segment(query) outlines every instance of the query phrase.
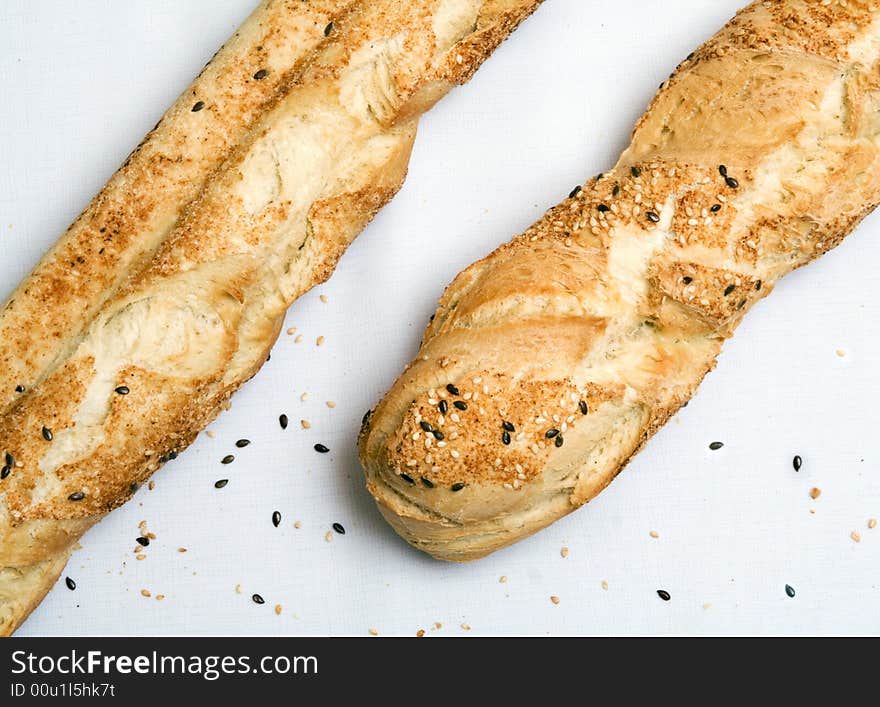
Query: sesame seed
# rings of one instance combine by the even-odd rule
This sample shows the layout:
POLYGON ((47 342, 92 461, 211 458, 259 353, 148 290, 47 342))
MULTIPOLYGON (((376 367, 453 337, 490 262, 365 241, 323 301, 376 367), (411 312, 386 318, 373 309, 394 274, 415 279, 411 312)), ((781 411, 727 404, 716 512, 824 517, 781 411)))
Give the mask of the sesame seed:
POLYGON ((670 593, 666 590, 660 589, 661 590, 657 590, 657 595, 664 601, 670 601, 671 597, 670 593))
POLYGON ((876 518, 870 518, 867 523, 867 528, 872 529, 876 528, 878 522, 876 518))
POLYGON ((545 432, 545 437, 549 439, 551 439, 559 435, 559 430, 554 428, 551 428, 545 432))
POLYGON ((2 467, 2 469, 0 469, 0 480, 5 479, 10 475, 11 471, 11 467, 7 465, 2 467))
POLYGON ((434 487, 434 483, 429 479, 423 476, 420 479, 422 483, 425 487, 430 489, 434 487))
POLYGON ((587 401, 581 400, 578 404, 579 409, 582 415, 587 415, 588 413, 588 406, 586 402, 587 401))
POLYGON ((246 447, 251 444, 250 440, 246 439, 240 439, 236 441, 235 446, 238 448, 242 448, 246 447))
POLYGON ((721 449, 724 445, 725 444, 719 441, 716 441, 711 443, 710 442, 709 449, 715 451, 721 449))
POLYGON ((447 384, 446 389, 450 394, 454 396, 458 396, 460 395, 460 391, 459 390, 454 384, 450 383, 451 384, 447 384))
POLYGON ((712 213, 716 213, 720 211, 722 207, 720 206, 722 205, 717 203, 710 207, 710 210, 712 213))
POLYGON ((502 432, 502 441, 504 445, 510 445, 511 443, 511 438, 510 433, 505 430, 505 431, 502 432))
POLYGON ((235 459, 234 455, 230 454, 228 455, 227 455, 221 460, 221 464, 227 465, 232 463, 235 459))
POLYGON ((400 478, 409 484, 415 484, 415 482, 413 478, 407 474, 405 473, 400 473, 400 478))
POLYGON ((599 204, 597 208, 597 210, 601 213, 605 213, 609 211, 610 211, 610 207, 609 207, 605 204, 599 204))
POLYGON ((789 598, 794 598, 796 593, 794 588, 791 585, 787 584, 785 586, 785 592, 789 598))
POLYGON ((144 547, 149 546, 150 542, 150 538, 143 536, 136 538, 136 542, 140 545, 144 547))
POLYGON ((728 296, 734 292, 736 286, 734 284, 730 284, 725 288, 724 292, 724 296, 728 296))
POLYGON ((178 553, 185 553, 189 550, 185 547, 179 547, 177 550, 178 553))
POLYGON ((11 467, 15 465, 15 461, 14 457, 11 453, 7 452, 5 455, 5 461, 6 465, 11 467))
POLYGON ((724 180, 729 188, 734 189, 738 189, 739 185, 738 180, 732 177, 728 177, 724 180))
POLYGON ((277 528, 280 524, 282 519, 281 513, 277 510, 272 513, 272 522, 273 526, 277 528))
POLYGON ((257 604, 260 605, 265 604, 265 600, 264 599, 261 595, 254 593, 252 596, 252 601, 257 604))
POLYGON ((465 483, 461 482, 456 482, 450 487, 453 492, 457 492, 461 490, 465 487, 465 483))
POLYGON ((294 528, 297 529, 301 529, 302 527, 302 521, 298 520, 294 522, 294 528))
POLYGON ((24 386, 19 384, 15 388, 15 392, 19 393, 23 393, 25 391, 25 387, 24 386))
POLYGON ((653 211, 648 211, 644 214, 648 220, 654 223, 659 223, 660 219, 659 215, 653 211))
POLYGON ((657 531, 653 530, 649 532, 649 536, 652 538, 656 539, 659 538, 659 534, 657 531))
POLYGON ((53 441, 53 434, 52 430, 45 426, 42 426, 42 434, 43 438, 47 441, 53 441))
POLYGON ((81 501, 86 497, 83 491, 78 491, 73 493, 68 496, 68 500, 75 502, 81 501))
POLYGON ((428 422, 423 420, 419 422, 419 427, 426 432, 431 433, 434 431, 432 425, 428 422))
POLYGON ((569 554, 569 548, 565 546, 561 548, 560 553, 561 557, 563 558, 567 558, 569 554))
POLYGON ((329 297, 325 294, 321 294, 319 297, 319 298, 322 303, 326 303, 329 301, 329 297))
POLYGON ((371 629, 368 629, 369 634, 374 637, 379 635, 378 631, 374 628, 369 628, 371 629))
POLYGON ((318 452, 318 453, 325 454, 330 452, 329 448, 323 444, 319 443, 318 443, 314 445, 314 450, 318 452))
POLYGON ((505 583, 509 580, 508 579, 506 575, 502 575, 499 579, 499 583, 505 583))
POLYGON ((555 446, 555 447, 559 448, 563 446, 564 442, 564 438, 561 434, 556 437, 554 442, 555 446))
POLYGON ((505 431, 510 432, 512 433, 516 431, 516 430, 515 426, 511 423, 507 421, 503 421, 502 423, 502 427, 505 431))
POLYGON ((612 190, 612 196, 615 196, 614 197, 618 196, 620 192, 620 188, 619 184, 615 184, 612 190))
POLYGON ((346 531, 344 527, 339 523, 337 522, 332 523, 332 528, 337 534, 341 535, 345 535, 346 531))
POLYGON ((210 439, 214 439, 216 436, 214 432, 210 430, 206 430, 205 433, 210 439))
POLYGON ((326 37, 330 35, 333 30, 334 26, 334 24, 332 21, 325 27, 324 32, 324 36, 326 37))
POLYGON ((725 178, 727 178, 728 174, 727 168, 726 166, 722 164, 723 165, 719 165, 718 170, 721 176, 725 178))
POLYGON ((448 407, 449 409, 448 402, 445 400, 441 400, 439 403, 438 408, 440 413, 444 415, 448 412, 448 407))
POLYGON ((552 595, 550 598, 551 602, 555 605, 557 605, 560 603, 560 599, 558 596, 552 595))
POLYGON ((221 489, 225 487, 228 483, 230 481, 227 479, 222 479, 217 481, 216 481, 214 485, 215 489, 221 489))
POLYGON ((199 112, 205 107, 205 103, 202 101, 197 101, 193 106, 191 110, 191 112, 199 112))
POLYGON ((761 280, 758 280, 755 285, 755 289, 756 291, 760 291, 762 288, 763 283, 762 282, 761 280))
POLYGON ((632 166, 630 170, 630 172, 633 178, 638 178, 640 177, 642 172, 640 168, 636 166, 632 166))
POLYGON ((304 339, 304 335, 300 334, 296 336, 294 340, 294 343, 301 343, 304 339))
POLYGON ((310 429, 312 425, 311 424, 308 420, 302 419, 301 421, 301 425, 303 429, 310 429))
POLYGON ((457 409, 461 411, 465 411, 469 408, 468 407, 467 403, 463 401, 454 401, 453 406, 457 409))
POLYGON ((130 393, 130 389, 126 386, 120 386, 116 388, 115 387, 115 392, 120 395, 124 396, 129 394, 130 393))
POLYGON ((316 345, 320 347, 321 345, 322 347, 325 342, 326 338, 322 335, 323 336, 318 336, 316 340, 316 345))
POLYGON ((576 186, 569 194, 569 198, 573 198, 577 196, 581 191, 581 186, 576 186))
POLYGON ((289 421, 288 418, 287 414, 283 414, 279 416, 279 422, 280 426, 283 430, 287 429, 289 421))
POLYGON ((329 542, 328 543, 332 542, 333 537, 333 533, 331 531, 327 531, 325 534, 325 542, 329 542))
POLYGON ((606 580, 602 580, 601 585, 602 589, 607 591, 609 587, 609 585, 607 581, 606 580))
POLYGON ((849 534, 851 538, 854 542, 858 543, 861 541, 861 537, 860 533, 854 530, 849 534))
POLYGON ((68 577, 65 578, 65 583, 68 589, 72 591, 76 590, 76 583, 73 579, 68 576, 68 577))
POLYGON ((793 468, 797 473, 801 469, 803 462, 801 455, 795 455, 792 461, 793 468))
POLYGON ((254 74, 253 78, 256 80, 262 80, 269 75, 269 71, 265 69, 261 69, 254 74))

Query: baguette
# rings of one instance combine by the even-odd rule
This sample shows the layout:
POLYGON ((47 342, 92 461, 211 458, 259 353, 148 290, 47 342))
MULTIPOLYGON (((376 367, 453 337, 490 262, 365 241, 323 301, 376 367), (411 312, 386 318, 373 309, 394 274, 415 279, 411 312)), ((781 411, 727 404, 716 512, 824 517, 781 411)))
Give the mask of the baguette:
POLYGON ((277 337, 287 307, 304 292, 327 279, 345 248, 403 183, 419 117, 456 84, 465 82, 503 39, 539 4, 540 0, 440 0, 352 2, 269 0, 263 2, 2 308, 0 331, 5 344, 0 375, 0 462, 6 463, 0 485, 0 634, 9 634, 22 622, 57 578, 75 541, 106 513, 125 502, 150 475, 185 449, 220 410, 233 392, 260 369, 277 337))
POLYGON ((388 522, 412 545, 440 559, 462 562, 479 558, 538 531, 591 500, 604 489, 661 426, 689 400, 747 310, 771 291, 778 279, 836 246, 880 201, 880 3, 861 0, 763 0, 750 5, 678 67, 637 124, 630 145, 612 170, 591 180, 524 233, 461 273, 444 292, 417 356, 364 423, 359 445, 367 486, 388 522))

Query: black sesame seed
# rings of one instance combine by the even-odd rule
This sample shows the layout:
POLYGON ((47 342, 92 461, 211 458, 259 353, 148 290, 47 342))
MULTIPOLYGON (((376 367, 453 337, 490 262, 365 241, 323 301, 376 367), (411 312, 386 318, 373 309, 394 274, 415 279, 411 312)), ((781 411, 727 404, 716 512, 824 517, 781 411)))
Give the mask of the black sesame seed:
POLYGON ((573 198, 577 196, 581 191, 581 186, 576 186, 569 194, 569 198, 573 198))
POLYGON ((660 589, 662 590, 657 590, 657 593, 660 598, 664 601, 670 601, 671 597, 670 593, 668 591, 664 590, 660 589))
POLYGON ((564 439, 562 435, 558 435, 555 439, 554 443, 557 448, 562 447, 564 443, 564 439))
POLYGON ((279 416, 279 422, 280 426, 283 430, 287 429, 289 422, 287 414, 283 414, 279 416))
POLYGON ((17 385, 15 389, 15 392, 19 393, 23 393, 25 391, 25 387, 22 385, 17 385))
POLYGON ((8 466, 14 466, 15 462, 15 460, 12 454, 7 452, 5 455, 5 461, 8 466))
POLYGON ((616 197, 617 196, 618 196, 620 192, 620 188, 619 184, 615 184, 612 191, 612 196, 616 197))
POLYGON ((429 422, 422 420, 419 424, 422 430, 429 433, 433 432, 433 428, 431 424, 429 422))
POLYGON ((599 204, 597 208, 597 209, 600 213, 604 213, 610 211, 610 207, 609 207, 605 204, 599 204))
POLYGON ((732 177, 728 177, 724 180, 729 188, 736 189, 740 186, 738 180, 732 177))
POLYGON ((801 455, 797 455, 793 458, 792 462, 794 470, 797 472, 801 469, 803 462, 801 455))
POLYGON ((719 165, 718 170, 722 177, 726 178, 728 175, 727 167, 726 166, 722 164, 723 165, 719 165))
POLYGON ((415 482, 413 478, 407 474, 405 473, 400 473, 400 478, 404 480, 406 483, 411 484, 415 484, 415 482))
POLYGON ((785 586, 785 591, 788 597, 790 598, 794 598, 796 594, 795 590, 791 585, 787 584, 785 586))
POLYGON ((221 464, 227 465, 232 463, 235 459, 234 455, 230 454, 228 455, 227 455, 221 460, 221 464))
POLYGON ((343 525, 337 522, 332 523, 332 528, 338 535, 345 535, 346 531, 343 525))
POLYGON ((508 421, 503 421, 502 424, 502 428, 507 431, 512 433, 516 431, 514 425, 508 421))
POLYGON ((437 429, 433 430, 433 434, 436 440, 441 441, 443 440, 445 436, 443 432, 437 429))
POLYGON ((647 211, 646 216, 648 220, 654 223, 658 223, 660 220, 660 216, 656 212, 652 211, 647 211))
POLYGON ((145 547, 149 546, 150 542, 149 538, 142 536, 137 538, 136 537, 136 542, 142 546, 145 547))
POLYGON ((502 434, 502 441, 504 445, 510 445, 511 443, 511 438, 510 433, 505 430, 502 434))
POLYGON ((587 415, 588 413, 588 406, 586 402, 587 401, 581 400, 578 405, 580 411, 582 415, 587 415))
POLYGON ((318 443, 314 445, 314 449, 319 453, 324 454, 329 453, 329 448, 323 444, 319 443, 318 443))
POLYGON ((721 204, 715 204, 710 208, 711 213, 716 213, 720 211, 722 207, 721 208, 721 204))
POLYGON ((447 384, 446 389, 450 394, 454 396, 458 396, 460 395, 460 391, 454 384, 450 383, 451 384, 447 384))
POLYGON ((329 36, 331 32, 332 32, 334 27, 334 23, 332 21, 325 27, 324 31, 324 35, 325 37, 329 36))
POLYGON ((728 296, 733 293, 736 288, 735 284, 730 284, 725 288, 724 292, 724 296, 728 296))
POLYGON ((551 439, 557 436, 560 432, 558 429, 552 428, 545 432, 545 437, 549 439, 551 439))
POLYGON ((448 402, 445 400, 441 400, 438 406, 438 409, 441 414, 445 415, 448 411, 449 405, 448 407, 448 402))
POLYGON ((265 604, 265 602, 264 598, 260 595, 255 593, 252 597, 253 602, 259 605, 265 604))
POLYGON ((640 168, 636 166, 632 166, 630 171, 633 178, 639 178, 641 175, 641 170, 640 168))
POLYGON ((463 401, 454 401, 453 406, 459 410, 464 411, 468 409, 467 403, 463 401))
POLYGON ((272 513, 272 522, 273 526, 277 528, 280 524, 282 519, 281 513, 277 510, 272 513))
POLYGON ((54 436, 52 430, 49 428, 44 426, 42 429, 42 434, 43 438, 47 441, 52 441, 54 436))
POLYGON ((173 450, 168 453, 168 459, 171 460, 175 460, 178 456, 178 452, 174 450, 173 450))
POLYGON ((139 488, 139 484, 135 482, 133 482, 132 484, 131 482, 129 489, 131 493, 135 493, 137 492, 139 488))
POLYGON ((6 479, 10 474, 11 472, 11 467, 7 465, 8 466, 3 466, 0 470, 0 480, 6 479))
POLYGON ((747 300, 744 299, 740 301, 737 306, 737 309, 740 310, 746 305, 747 301, 747 300))
POLYGON ((126 386, 120 386, 115 389, 116 393, 120 395, 127 395, 130 393, 130 389, 126 386))
POLYGON ((420 479, 422 483, 425 487, 430 489, 434 487, 434 483, 429 479, 425 477, 421 477, 420 479))
POLYGON ((254 74, 253 78, 256 80, 262 80, 269 75, 269 71, 265 69, 261 69, 254 74))
POLYGON ((76 590, 76 583, 72 578, 68 577, 65 578, 65 583, 68 589, 72 591, 76 590))
POLYGON ((170 458, 166 455, 161 455, 158 459, 159 464, 164 464, 168 462, 170 458))
POLYGON ((246 439, 240 439, 236 441, 235 446, 238 448, 242 448, 246 447, 251 443, 250 440, 246 439))
POLYGON ((197 101, 193 106, 191 110, 191 112, 198 112, 200 111, 205 107, 205 103, 202 101, 197 101))
POLYGON ((222 479, 215 482, 214 487, 217 489, 221 489, 225 487, 228 483, 230 481, 227 479, 222 479))
POLYGON ((465 487, 465 483, 461 482, 455 482, 451 487, 452 492, 457 492, 461 490, 465 487))
POLYGON ((724 445, 723 443, 719 441, 715 441, 715 442, 710 443, 709 448, 714 451, 721 449, 724 445))
POLYGON ((762 284, 763 284, 761 280, 758 280, 755 285, 755 289, 756 291, 760 291, 762 288, 762 284))
POLYGON ((682 278, 682 282, 687 285, 687 284, 691 284, 693 282, 693 278, 689 276, 686 276, 682 278))
POLYGON ((85 496, 84 492, 78 491, 73 493, 68 496, 68 500, 75 502, 83 500, 85 496))

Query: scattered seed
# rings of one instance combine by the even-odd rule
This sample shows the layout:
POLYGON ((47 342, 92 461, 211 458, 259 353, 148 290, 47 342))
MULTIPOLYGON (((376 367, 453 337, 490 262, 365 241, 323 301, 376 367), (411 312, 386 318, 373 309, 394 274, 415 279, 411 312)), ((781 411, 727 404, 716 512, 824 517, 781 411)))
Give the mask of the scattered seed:
POLYGON ((312 425, 311 424, 308 420, 302 419, 301 422, 301 427, 304 429, 310 429, 312 425))
POLYGON ((861 542, 861 537, 860 533, 855 530, 851 532, 850 536, 853 541, 857 543, 861 542))
POLYGON ((368 631, 370 635, 375 637, 379 635, 378 631, 374 628, 370 628, 368 631))
POLYGON ((332 528, 338 535, 345 535, 346 533, 344 526, 337 522, 332 523, 332 528))
POLYGON ((191 112, 199 112, 205 107, 205 103, 202 101, 197 101, 193 106, 191 110, 191 112))
POLYGON ((466 623, 462 623, 461 625, 461 629, 465 631, 469 631, 471 630, 471 626, 470 625, 466 623))
POLYGON ((400 478, 409 484, 415 484, 415 480, 412 477, 405 473, 401 473, 400 478))
POLYGON ((430 489, 435 487, 433 486, 435 486, 433 482, 429 479, 423 476, 420 479, 422 483, 425 487, 430 489))
POLYGON ((42 426, 42 434, 43 438, 47 441, 53 441, 53 434, 52 430, 45 426, 42 426))
POLYGON ((664 601, 670 601, 671 597, 670 593, 666 590, 660 589, 661 590, 657 590, 657 595, 664 601))
POLYGON ((302 521, 298 520, 294 522, 294 528, 297 529, 301 529, 302 527, 302 521))
POLYGON ((330 35, 333 30, 334 26, 334 24, 332 21, 325 27, 324 32, 324 36, 326 37, 330 35))
POLYGON ((607 591, 609 587, 608 581, 604 580, 601 583, 601 585, 602 589, 607 591))
POLYGON ((330 542, 332 541, 333 537, 333 535, 331 531, 327 531, 325 535, 325 541, 329 543, 330 542))
POLYGON ((656 212, 652 211, 647 211, 645 214, 648 220, 654 223, 658 223, 660 220, 660 216, 656 212))
POLYGON ((318 443, 314 445, 315 452, 316 451, 320 453, 323 454, 329 453, 330 449, 323 444, 319 443, 318 443))
POLYGON ((115 392, 120 395, 124 396, 129 394, 130 393, 130 389, 126 386, 123 385, 116 388, 115 387, 115 392))
POLYGON ((588 413, 588 406, 586 402, 587 401, 581 400, 578 405, 580 411, 582 415, 587 415, 588 413))
POLYGON ((711 443, 710 444, 709 446, 710 450, 716 451, 720 449, 724 446, 724 442, 716 441, 711 443))
POLYGON ((452 492, 457 492, 461 490, 465 487, 465 483, 461 482, 455 482, 451 487, 452 492))
POLYGON ((280 616, 282 614, 283 608, 281 604, 277 604, 276 606, 275 604, 274 610, 275 614, 280 616))
POLYGON ((210 439, 214 439, 216 436, 214 432, 210 430, 206 430, 205 433, 210 439))
POLYGON ((281 513, 277 510, 272 513, 272 522, 273 526, 277 528, 280 524, 282 519, 281 513))
POLYGON ((77 501, 81 501, 86 497, 83 491, 78 491, 73 493, 68 496, 68 500, 76 502, 77 501))
POLYGON ((185 553, 189 550, 185 547, 179 547, 177 550, 178 553, 185 553))
POLYGON ((283 414, 279 416, 279 422, 280 426, 283 430, 287 429, 289 421, 287 415, 283 414))
POLYGON ((424 629, 419 629, 416 633, 416 637, 420 637, 418 638, 424 637, 425 633, 424 629))
POLYGON ((460 391, 459 390, 454 384, 450 383, 451 384, 447 384, 446 389, 450 394, 454 396, 458 396, 460 395, 460 391))
POLYGON ((141 561, 145 560, 146 559, 146 555, 142 554, 138 554, 137 556, 136 554, 136 560, 141 561))
POLYGON ((253 78, 256 80, 262 80, 269 75, 269 71, 265 69, 261 69, 254 74, 253 78))
POLYGON ((238 448, 242 448, 246 447, 250 445, 251 441, 247 439, 240 439, 236 441, 235 446, 238 448))
POLYGON ((557 605, 560 603, 560 599, 558 596, 552 595, 550 598, 551 602, 555 605, 557 605))
POLYGON ((161 601, 165 599, 165 595, 163 594, 159 594, 154 598, 158 601, 161 601))
POLYGON ((236 594, 241 594, 242 592, 242 588, 241 584, 236 584, 235 589, 236 594))
POLYGON ((235 459, 234 455, 230 454, 228 455, 227 455, 221 460, 221 464, 227 465, 232 463, 235 459))
POLYGON ((872 518, 868 520, 867 525, 868 529, 873 529, 877 527, 878 522, 876 518, 872 518))
POLYGON ((508 579, 506 575, 502 575, 499 579, 499 583, 505 583, 509 580, 508 579))
POLYGON ((837 349, 836 351, 836 355, 841 358, 845 357, 847 352, 843 349, 837 349))
POLYGON ((822 492, 820 488, 816 487, 813 487, 810 491, 810 497, 815 500, 816 499, 820 496, 822 492))
POLYGON ((304 335, 300 334, 296 336, 294 340, 294 343, 301 343, 304 339, 304 335))
POLYGON ((454 401, 453 406, 457 409, 461 411, 466 411, 468 408, 467 403, 463 401, 454 401))
POLYGON ((795 590, 791 585, 787 584, 785 586, 785 591, 788 597, 790 598, 794 598, 796 594, 795 590))
POLYGON ((659 533, 655 530, 653 530, 649 532, 649 536, 652 538, 656 539, 659 538, 659 533))
POLYGON ((69 590, 74 591, 77 587, 76 583, 73 579, 68 576, 65 580, 66 585, 69 590))
POLYGON ((327 303, 329 300, 328 296, 325 294, 321 294, 319 297, 320 301, 323 303, 327 303))
POLYGON ((303 402, 304 402, 307 400, 308 396, 308 392, 303 392, 299 399, 303 402))
POLYGON ((318 336, 316 340, 316 345, 320 347, 321 345, 322 347, 325 342, 326 338, 322 335, 323 336, 318 336))
POLYGON ((148 490, 152 491, 155 487, 155 481, 151 480, 150 480, 148 484, 148 490))
POLYGON ((256 593, 252 595, 252 601, 257 604, 260 605, 265 604, 265 602, 264 598, 260 595, 256 593))
POLYGON ((215 489, 221 489, 225 487, 228 483, 230 481, 227 479, 222 479, 217 481, 216 481, 214 485, 215 489))
POLYGON ((140 545, 144 547, 149 546, 150 542, 150 538, 143 536, 136 538, 136 542, 140 545))
POLYGON ((567 558, 569 554, 569 548, 565 546, 561 548, 560 553, 561 557, 563 558, 567 558))

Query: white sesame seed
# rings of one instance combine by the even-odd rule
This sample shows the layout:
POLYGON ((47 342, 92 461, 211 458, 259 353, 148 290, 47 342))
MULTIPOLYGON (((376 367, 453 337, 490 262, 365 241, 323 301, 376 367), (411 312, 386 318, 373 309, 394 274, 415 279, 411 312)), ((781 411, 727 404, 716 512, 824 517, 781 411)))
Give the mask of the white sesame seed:
POLYGON ((460 455, 460 454, 456 449, 455 451, 454 449, 450 451, 451 456, 456 459, 458 459, 460 455))

